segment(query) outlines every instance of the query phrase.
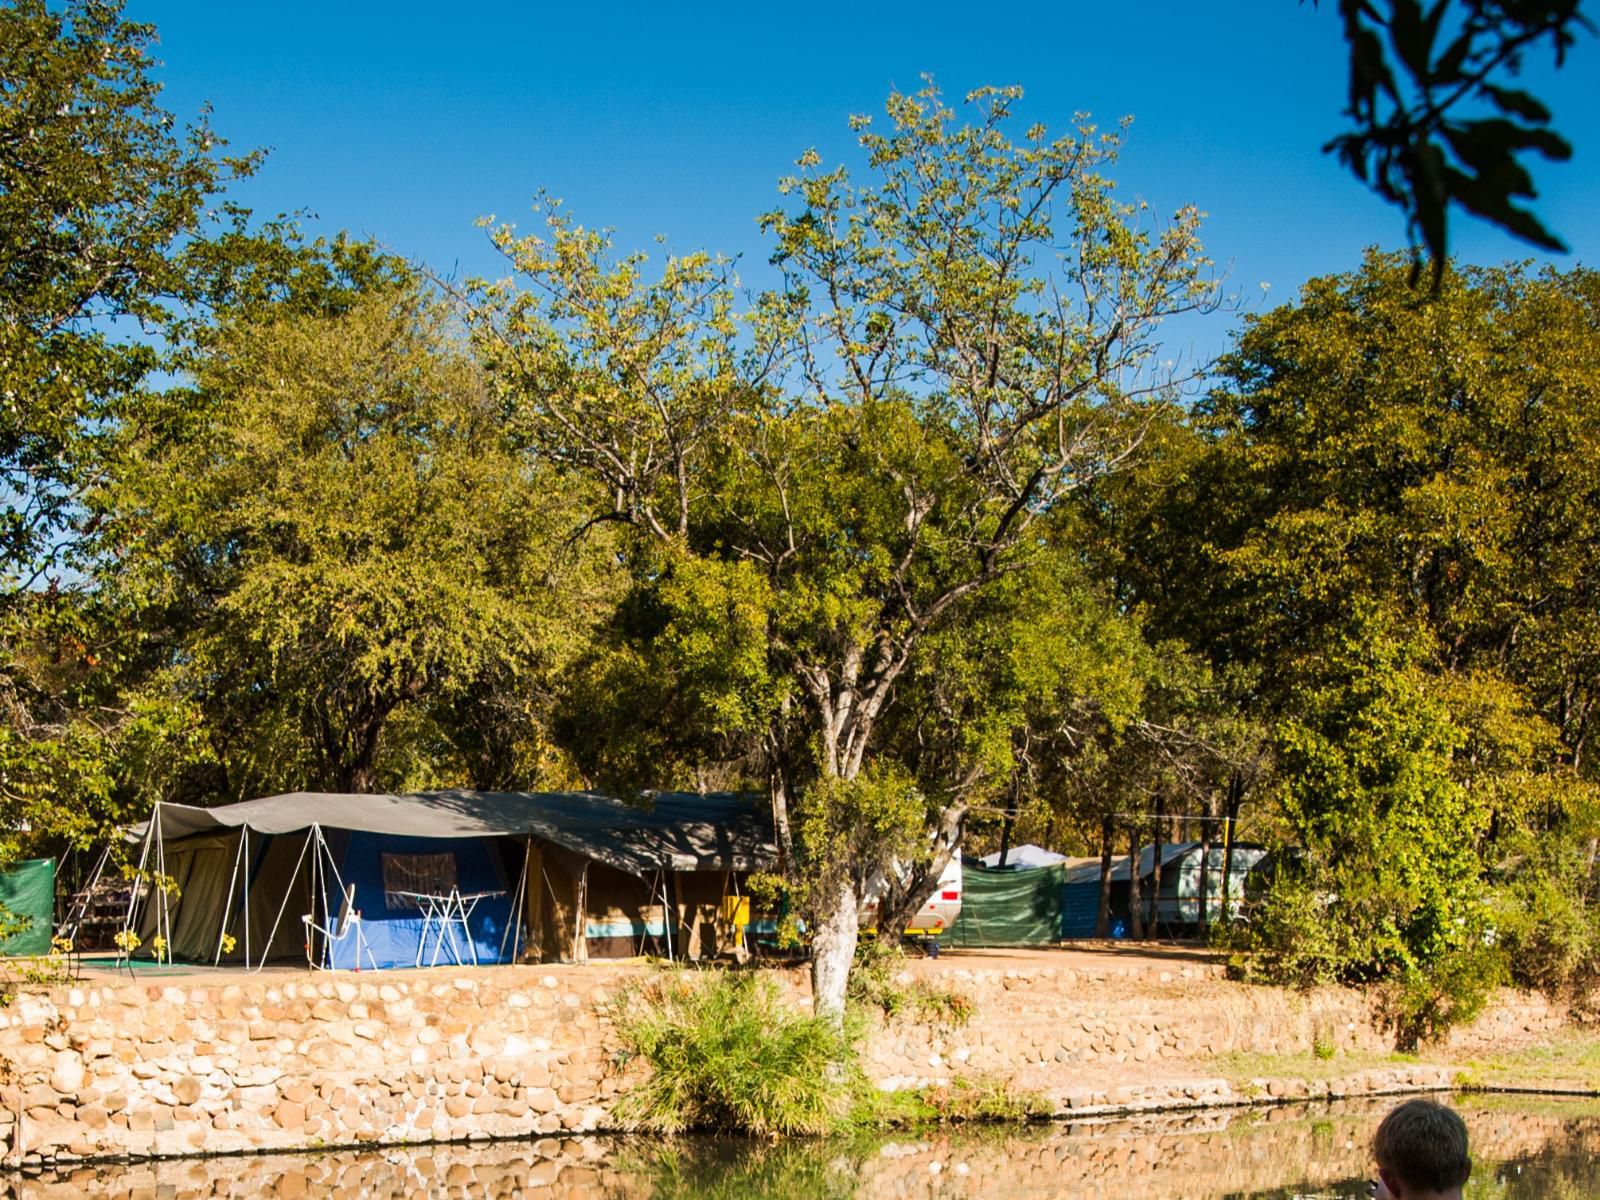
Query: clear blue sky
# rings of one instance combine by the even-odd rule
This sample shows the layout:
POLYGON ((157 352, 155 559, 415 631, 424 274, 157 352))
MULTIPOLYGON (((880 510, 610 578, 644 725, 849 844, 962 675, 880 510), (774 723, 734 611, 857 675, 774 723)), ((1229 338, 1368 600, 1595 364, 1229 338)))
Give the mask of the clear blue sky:
MULTIPOLYGON (((271 147, 265 170, 238 193, 262 212, 311 208, 322 232, 349 228, 447 272, 499 274, 475 217, 523 221, 536 188, 562 196, 582 223, 615 226, 623 248, 646 247, 661 233, 675 250, 706 248, 741 255, 746 282, 762 283, 767 251, 753 218, 776 201, 775 181, 809 145, 831 158, 849 151, 848 114, 879 111, 890 88, 913 89, 928 72, 954 97, 986 82, 1024 85, 1023 117, 1063 129, 1083 109, 1107 126, 1131 114, 1131 139, 1116 177, 1121 189, 1167 211, 1192 201, 1207 213, 1206 246, 1250 305, 1290 299, 1306 277, 1354 266, 1366 244, 1402 245, 1402 216, 1365 191, 1319 148, 1339 128, 1345 63, 1332 0, 1317 8, 1291 0, 1124 0, 1120 3, 795 5, 494 2, 463 4, 290 0, 222 5, 212 0, 129 0, 128 15, 158 24, 168 107, 184 117, 209 100, 216 128, 238 147, 271 147)), ((1536 164, 1540 212, 1574 249, 1554 262, 1600 264, 1600 45, 1587 38, 1559 76, 1540 66, 1527 76, 1578 150, 1570 164, 1536 164)), ((1480 222, 1456 219, 1452 243, 1461 258, 1482 263, 1535 254, 1480 222)), ((1175 349, 1207 354, 1222 348, 1231 317, 1179 329, 1175 349)))

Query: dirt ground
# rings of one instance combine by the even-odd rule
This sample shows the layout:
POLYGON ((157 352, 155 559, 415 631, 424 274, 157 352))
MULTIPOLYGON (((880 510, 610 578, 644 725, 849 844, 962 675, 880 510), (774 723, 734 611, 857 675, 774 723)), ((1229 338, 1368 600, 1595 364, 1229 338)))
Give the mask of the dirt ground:
POLYGON ((941 948, 937 963, 984 969, 1011 969, 1051 967, 1090 971, 1109 967, 1119 969, 1178 970, 1187 967, 1217 967, 1223 962, 1220 955, 1203 947, 1187 944, 1151 942, 1140 943, 1079 941, 1063 943, 1056 947, 971 949, 941 948))

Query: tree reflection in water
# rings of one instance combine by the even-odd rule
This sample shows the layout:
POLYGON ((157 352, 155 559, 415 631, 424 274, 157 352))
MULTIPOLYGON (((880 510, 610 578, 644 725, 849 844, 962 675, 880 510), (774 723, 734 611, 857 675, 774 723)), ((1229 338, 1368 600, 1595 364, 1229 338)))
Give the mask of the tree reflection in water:
MULTIPOLYGON (((728 1139, 579 1138, 386 1149, 83 1167, 0 1177, 0 1197, 39 1200, 131 1200, 149 1196, 186 1200, 363 1196, 389 1200, 442 1196, 565 1200, 1038 1200, 1119 1194, 1190 1200, 1294 1200, 1365 1196, 1369 1139, 1387 1101, 1194 1113, 1016 1128, 936 1130, 885 1137, 758 1143, 728 1139)), ((1600 1103, 1469 1097, 1457 1102, 1470 1126, 1478 1169, 1467 1190, 1469 1200, 1573 1200, 1600 1195, 1600 1103)))

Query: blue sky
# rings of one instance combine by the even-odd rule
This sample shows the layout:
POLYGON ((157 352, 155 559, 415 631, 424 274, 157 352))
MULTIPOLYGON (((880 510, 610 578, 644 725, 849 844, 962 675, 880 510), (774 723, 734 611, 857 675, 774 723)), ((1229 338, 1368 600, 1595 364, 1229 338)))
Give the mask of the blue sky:
MULTIPOLYGON (((615 226, 622 247, 646 247, 661 233, 674 250, 711 249, 739 255, 745 281, 761 284, 767 252, 754 218, 776 202, 775 182, 808 146, 833 159, 849 151, 848 114, 879 111, 890 88, 913 89, 928 72, 953 96, 987 82, 1024 85, 1023 117, 1063 129, 1081 109, 1107 127, 1126 114, 1135 119, 1116 181, 1164 212, 1191 201, 1207 212, 1206 246, 1250 307, 1287 300, 1306 277, 1354 266, 1364 245, 1403 243, 1401 215, 1366 192, 1319 148, 1339 127, 1345 65, 1332 0, 1317 8, 1291 0, 1124 0, 1116 4, 1058 0, 1029 15, 1021 5, 860 3, 843 5, 436 3, 282 0, 222 5, 212 0, 129 0, 128 15, 158 24, 168 107, 184 117, 209 100, 215 125, 237 147, 271 147, 268 164, 238 195, 265 213, 306 207, 319 215, 315 228, 368 234, 445 272, 500 273, 475 217, 523 220, 537 188, 562 196, 582 223, 615 226)), ((1527 75, 1578 150, 1570 164, 1537 164, 1541 215, 1574 249, 1556 263, 1600 265, 1600 46, 1589 38, 1559 75, 1541 65, 1527 75)), ((1482 263, 1537 254, 1486 225, 1457 218, 1452 241, 1460 257, 1482 263)), ((1176 330, 1171 351, 1207 355, 1221 348, 1234 318, 1220 316, 1176 330)))

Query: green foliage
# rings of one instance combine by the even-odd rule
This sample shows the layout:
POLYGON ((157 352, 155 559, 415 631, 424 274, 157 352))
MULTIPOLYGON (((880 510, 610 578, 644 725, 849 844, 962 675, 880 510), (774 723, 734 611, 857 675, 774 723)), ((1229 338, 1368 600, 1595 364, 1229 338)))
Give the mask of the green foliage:
POLYGON ((1593 371, 1585 351, 1600 334, 1594 275, 1482 271, 1450 276, 1436 299, 1411 291, 1402 262, 1374 255, 1359 274, 1311 283, 1299 303, 1253 320, 1228 368, 1235 387, 1209 397, 1203 417, 1211 436, 1204 493, 1191 501, 1212 589, 1209 608, 1190 636, 1254 677, 1256 710, 1271 720, 1275 795, 1288 854, 1245 935, 1259 968, 1283 979, 1385 981, 1397 1025, 1414 1038, 1468 1014, 1499 979, 1578 974, 1592 902, 1567 865, 1561 903, 1531 865, 1590 823, 1594 772, 1584 753, 1596 680, 1589 601, 1595 529, 1593 371), (1541 938, 1516 910, 1525 903, 1566 912, 1547 946, 1521 969, 1507 948, 1541 938))
POLYGON ((173 398, 182 417, 154 436, 127 439, 116 481, 96 500, 108 511, 106 584, 119 601, 142 614, 164 685, 199 705, 214 741, 229 747, 222 767, 231 789, 246 795, 311 784, 335 790, 372 791, 384 775, 399 785, 467 783, 435 744, 420 770, 381 735, 398 710, 423 714, 491 681, 503 689, 529 688, 539 668, 563 661, 576 646, 585 611, 588 557, 564 562, 571 590, 558 602, 549 585, 564 516, 560 502, 525 503, 544 478, 512 455, 475 365, 453 342, 444 313, 425 295, 409 287, 375 292, 333 315, 272 312, 217 331, 198 370, 194 394, 173 398))
POLYGON ((1509 5, 1488 0, 1387 0, 1387 4, 1341 0, 1338 7, 1350 55, 1347 118, 1356 126, 1327 144, 1360 180, 1406 213, 1412 242, 1426 248, 1433 261, 1437 288, 1446 264, 1448 210, 1456 205, 1546 250, 1564 250, 1562 242, 1516 201, 1536 196, 1531 178, 1520 159, 1530 153, 1561 162, 1571 157, 1571 146, 1550 127, 1551 112, 1530 92, 1507 85, 1517 75, 1527 51, 1544 46, 1560 67, 1581 31, 1593 31, 1574 0, 1509 5))
POLYGON ((827 167, 810 151, 780 186, 784 206, 764 215, 784 284, 740 313, 728 263, 708 255, 669 256, 655 271, 546 201, 538 234, 499 228, 493 237, 521 278, 478 288, 478 341, 522 442, 541 458, 575 468, 597 484, 588 529, 619 528, 632 586, 604 640, 578 671, 564 727, 597 778, 674 773, 772 783, 787 865, 832 971, 817 1001, 837 1010, 854 940, 854 913, 867 888, 909 864, 914 881, 953 840, 971 802, 1009 786, 1020 728, 1034 710, 1055 712, 1075 683, 1105 682, 1109 709, 1126 708, 1127 687, 1107 656, 1077 653, 1105 610, 1080 574, 1065 619, 1048 629, 1050 581, 1066 572, 1052 525, 1066 497, 1125 458, 1141 438, 1139 417, 1161 384, 1147 386, 1152 331, 1163 318, 1214 302, 1193 208, 1153 225, 1141 205, 1119 201, 1105 176, 1120 140, 1085 123, 1062 137, 1014 126, 1019 89, 978 89, 959 113, 932 87, 890 96, 885 126, 856 118, 860 165, 827 167), (1014 643, 1032 630, 1041 633, 1033 653, 1014 643), (985 686, 990 664, 1006 686, 985 686))
POLYGON ((1048 1118, 1054 1112, 1050 1100, 1038 1094, 1017 1089, 1005 1080, 991 1077, 954 1076, 947 1082, 888 1092, 875 1091, 863 1097, 857 1106, 855 1122, 863 1127, 912 1126, 931 1124, 999 1123, 1015 1124, 1048 1118))
POLYGON ((208 205, 231 180, 255 169, 256 157, 224 158, 223 143, 204 120, 183 129, 160 106, 150 50, 154 28, 124 20, 117 0, 74 0, 53 8, 41 0, 17 0, 0 8, 0 169, 0 380, 0 486, 0 585, 7 593, 57 565, 55 560, 74 540, 70 533, 83 480, 94 469, 99 430, 120 414, 160 359, 147 338, 124 337, 130 318, 155 331, 167 327, 178 304, 198 298, 183 252, 209 225, 208 205))
POLYGON ((638 1060, 648 1071, 619 1101, 614 1115, 632 1126, 672 1133, 691 1129, 769 1135, 820 1134, 840 1128, 857 1084, 853 1050, 847 1034, 835 1023, 796 1011, 785 1000, 772 979, 757 972, 716 972, 697 974, 667 973, 620 995, 611 1016, 622 1046, 622 1066, 638 1060))
POLYGON ((974 1012, 973 1001, 963 993, 924 979, 912 979, 902 982, 898 977, 905 967, 905 957, 899 949, 874 939, 864 939, 857 947, 855 963, 850 976, 847 995, 851 1004, 867 1011, 877 1011, 890 1020, 899 1018, 939 1027, 959 1027, 967 1024, 974 1012))

